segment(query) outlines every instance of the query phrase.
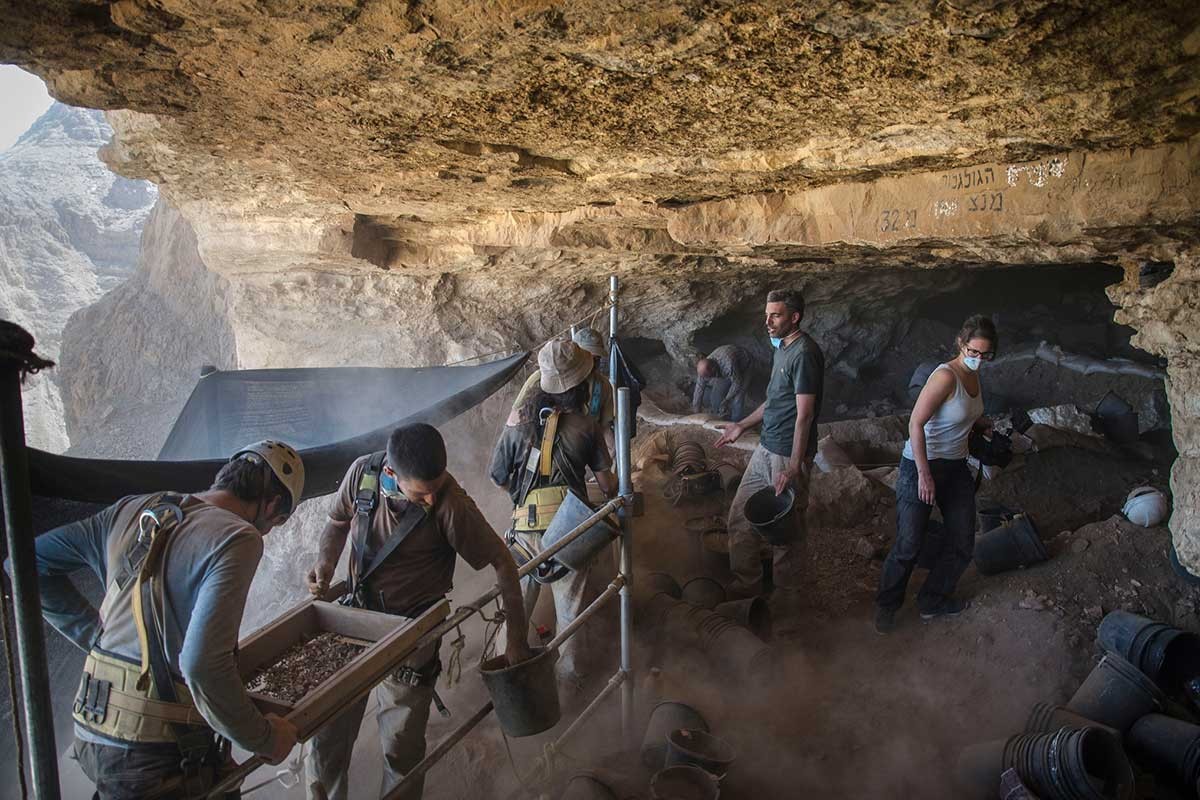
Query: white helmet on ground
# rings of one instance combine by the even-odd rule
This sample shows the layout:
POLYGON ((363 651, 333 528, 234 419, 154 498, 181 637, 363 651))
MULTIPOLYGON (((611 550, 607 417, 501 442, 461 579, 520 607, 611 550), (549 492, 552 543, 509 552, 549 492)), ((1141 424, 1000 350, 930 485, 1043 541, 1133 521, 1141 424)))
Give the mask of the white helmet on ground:
POLYGON ((1165 520, 1168 510, 1168 504, 1165 496, 1161 491, 1149 486, 1143 486, 1134 489, 1130 494, 1122 510, 1125 516, 1133 523, 1143 527, 1153 527, 1159 525, 1165 520))
POLYGON ((291 504, 290 508, 294 510, 301 500, 305 476, 305 470, 302 460, 296 450, 281 441, 268 439, 246 446, 235 453, 231 460, 245 457, 259 460, 267 465, 275 476, 290 494, 291 504))

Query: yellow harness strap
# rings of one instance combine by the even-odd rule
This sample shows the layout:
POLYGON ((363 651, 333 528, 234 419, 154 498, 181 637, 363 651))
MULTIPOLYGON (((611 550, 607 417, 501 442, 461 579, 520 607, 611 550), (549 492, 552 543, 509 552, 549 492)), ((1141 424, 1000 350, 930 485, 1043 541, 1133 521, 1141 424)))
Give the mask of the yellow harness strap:
MULTIPOLYGON (((147 630, 147 624, 155 624, 153 620, 147 621, 142 601, 144 584, 153 580, 157 572, 168 537, 168 532, 164 528, 174 528, 173 523, 155 525, 150 533, 151 543, 148 553, 138 573, 130 599, 139 642, 141 661, 137 688, 143 691, 147 690, 151 684, 150 665, 150 645, 147 630)), ((147 517, 143 516, 138 524, 143 525, 147 517)))
POLYGON ((543 478, 550 478, 553 465, 552 458, 560 412, 555 411, 550 414, 546 422, 543 436, 539 472, 543 478))

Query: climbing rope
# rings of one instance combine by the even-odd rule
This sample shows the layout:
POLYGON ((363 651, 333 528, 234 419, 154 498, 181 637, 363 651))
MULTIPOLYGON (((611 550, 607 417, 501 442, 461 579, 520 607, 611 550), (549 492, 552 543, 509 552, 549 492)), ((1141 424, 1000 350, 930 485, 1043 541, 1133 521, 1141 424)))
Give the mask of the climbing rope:
POLYGON ((7 591, 0 587, 0 616, 7 668, 7 678, 11 712, 13 741, 15 745, 18 783, 21 800, 27 797, 24 769, 24 742, 18 715, 19 702, 16 675, 17 662, 13 650, 13 639, 9 617, 9 600, 7 591))
POLYGON ((462 670, 462 656, 466 643, 466 638, 460 623, 456 628, 457 637, 450 642, 452 650, 448 660, 448 664, 445 672, 447 688, 452 688, 461 680, 462 670))
POLYGON ((480 608, 479 615, 487 624, 485 628, 485 643, 480 658, 480 664, 496 655, 495 650, 495 641, 506 620, 506 616, 498 598, 496 602, 496 612, 491 618, 480 608))

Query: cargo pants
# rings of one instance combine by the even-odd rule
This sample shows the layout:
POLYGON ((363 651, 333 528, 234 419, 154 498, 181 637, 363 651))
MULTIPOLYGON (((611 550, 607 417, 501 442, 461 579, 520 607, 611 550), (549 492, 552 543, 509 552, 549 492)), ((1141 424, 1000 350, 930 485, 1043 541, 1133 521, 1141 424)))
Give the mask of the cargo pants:
MULTIPOLYGON (((611 547, 605 547, 591 561, 584 571, 571 571, 549 586, 553 593, 556 619, 556 631, 561 631, 567 626, 601 594, 615 575, 611 547)), ((560 646, 557 673, 562 682, 574 688, 581 688, 595 665, 600 652, 609 652, 604 642, 610 640, 612 624, 605 624, 611 616, 612 604, 591 618, 560 646)), ((531 613, 539 591, 546 589, 528 576, 522 579, 527 616, 531 613)), ((541 534, 521 532, 517 535, 534 556, 542 551, 541 534)))
MULTIPOLYGON (((179 748, 172 744, 144 744, 128 747, 86 741, 76 738, 71 755, 95 786, 93 800, 145 800, 189 797, 183 785, 179 748)), ((212 780, 205 780, 191 786, 197 790, 191 797, 201 797, 213 784, 212 780)), ((240 790, 223 795, 228 800, 241 797, 240 790)))
MULTIPOLYGON (((385 795, 400 783, 405 774, 426 756, 425 735, 435 688, 435 684, 412 686, 391 675, 377 686, 373 693, 378 703, 376 717, 384 760, 380 796, 385 795)), ((311 800, 348 800, 350 760, 370 695, 368 695, 320 729, 311 742, 311 752, 306 761, 306 796, 311 800)), ((437 644, 424 647, 406 661, 404 665, 419 669, 425 668, 438 656, 437 644)), ((406 800, 419 800, 423 792, 423 778, 404 796, 406 800)))
POLYGON ((731 570, 734 576, 728 591, 731 600, 756 596, 763 594, 763 559, 770 557, 773 561, 773 579, 777 591, 772 603, 783 618, 793 613, 798 603, 807 556, 807 528, 805 520, 812 461, 802 461, 800 473, 793 482, 795 497, 793 511, 796 533, 793 541, 785 545, 769 545, 752 526, 744 514, 745 503, 755 492, 774 485, 775 477, 787 467, 790 458, 770 452, 760 444, 755 449, 730 508, 727 521, 731 570))

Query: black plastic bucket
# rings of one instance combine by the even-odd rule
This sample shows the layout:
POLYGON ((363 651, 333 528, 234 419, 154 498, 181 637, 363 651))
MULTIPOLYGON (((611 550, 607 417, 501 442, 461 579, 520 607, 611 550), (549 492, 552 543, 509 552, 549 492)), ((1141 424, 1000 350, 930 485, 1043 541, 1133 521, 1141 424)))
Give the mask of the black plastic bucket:
POLYGON ((1160 714, 1148 714, 1137 721, 1130 730, 1127 740, 1131 751, 1160 771, 1174 775, 1186 786, 1194 786, 1200 779, 1200 726, 1160 714))
POLYGON ((561 716, 554 665, 558 656, 557 650, 534 648, 535 656, 514 666, 509 666, 506 656, 501 655, 486 661, 479 666, 482 679, 492 699, 498 721, 506 734, 514 738, 534 735, 545 731, 557 724, 561 716))
POLYGON ((1050 733, 1065 727, 1072 728, 1094 728, 1106 732, 1117 741, 1121 742, 1121 734, 1117 730, 1086 718, 1063 706, 1046 703, 1036 703, 1033 708, 1027 721, 1024 733, 1050 733))
POLYGON ((1182 691, 1184 683, 1200 675, 1200 636, 1154 620, 1122 610, 1114 610, 1104 617, 1098 629, 1098 641, 1106 650, 1115 653, 1131 663, 1163 689, 1170 692, 1182 691))
POLYGON ((1119 731, 1123 734, 1142 716, 1163 710, 1165 697, 1155 684, 1139 670, 1124 659, 1110 652, 1104 656, 1076 692, 1067 705, 1068 709, 1082 716, 1119 731))
POLYGON ((1030 518, 1023 514, 1004 524, 977 537, 974 552, 974 560, 979 573, 991 575, 1034 564, 1047 560, 1049 556, 1030 518))
POLYGON ((752 598, 724 602, 714 608, 715 612, 736 622, 749 630, 764 641, 770 641, 772 634, 772 620, 769 606, 765 598, 760 596, 752 598))
POLYGON ((648 587, 650 596, 660 593, 666 594, 675 599, 681 598, 681 588, 677 581, 670 574, 665 572, 658 571, 648 573, 645 580, 648 587))
POLYGON ((746 502, 744 508, 745 517, 759 534, 769 543, 775 545, 787 545, 795 539, 797 532, 792 513, 794 505, 794 492, 790 487, 777 496, 773 487, 766 487, 754 493, 746 502))
POLYGON ((989 501, 982 501, 977 508, 978 529, 980 533, 990 531, 1012 520, 1017 516, 1017 512, 1003 505, 989 501))
POLYGON ((1101 417, 1100 426, 1103 433, 1108 439, 1119 444, 1129 444, 1138 440, 1140 427, 1138 415, 1135 411, 1111 417, 1101 417))
POLYGON ((1134 779, 1131 767, 1118 741, 1097 728, 1063 728, 1053 733, 1022 734, 966 748, 958 760, 956 778, 966 796, 991 799, 997 796, 1001 775, 1008 769, 1015 769, 1023 782, 1042 800, 1131 800, 1134 789, 1134 779))
POLYGON ((650 791, 653 800, 718 800, 720 793, 719 783, 711 774, 697 767, 686 765, 678 765, 665 768, 654 775, 651 782, 650 791))
POLYGON ((699 607, 713 609, 725 601, 726 595, 724 587, 715 579, 703 576, 693 578, 685 583, 682 588, 680 599, 699 607))
POLYGON ((1133 797, 1134 778, 1130 764, 1120 744, 1106 733, 1092 728, 1076 729, 1064 728, 1054 733, 1018 735, 1009 740, 1005 748, 1004 767, 1013 767, 1036 795, 1049 800, 1057 798, 1064 800, 1126 800, 1133 797))
POLYGON ((576 774, 569 780, 559 800, 619 800, 617 793, 594 771, 585 771, 576 774))
POLYGON ((684 764, 699 767, 719 779, 725 775, 736 758, 736 753, 733 747, 725 741, 703 730, 679 729, 668 733, 665 763, 667 767, 684 764))
POLYGON ((664 701, 657 704, 652 711, 643 739, 641 753, 642 763, 651 768, 660 768, 664 763, 667 746, 667 738, 672 731, 682 729, 708 731, 708 724, 702 715, 694 708, 683 703, 672 701, 664 701))
POLYGON ((703 572, 711 576, 720 578, 730 576, 729 547, 729 536, 727 530, 705 530, 697 539, 699 559, 703 572))

